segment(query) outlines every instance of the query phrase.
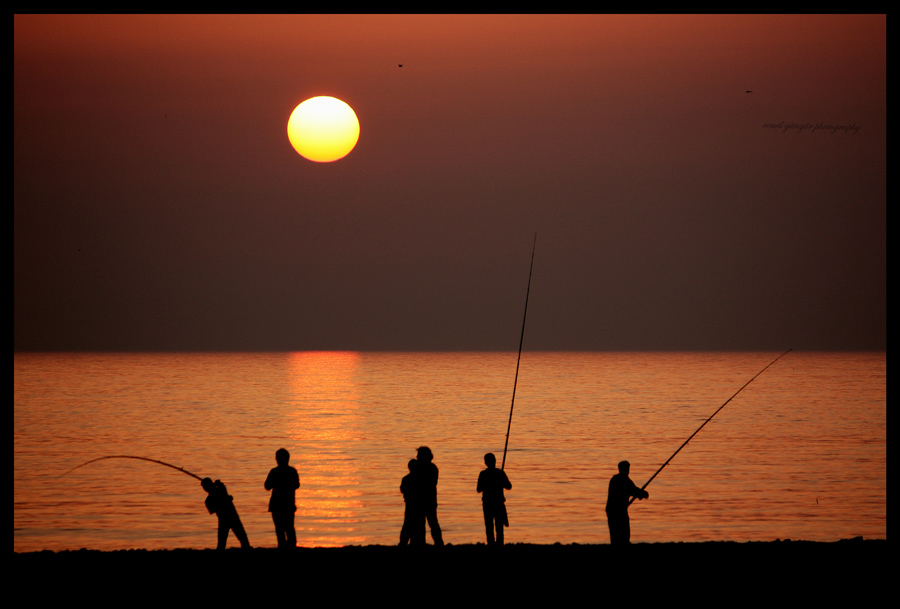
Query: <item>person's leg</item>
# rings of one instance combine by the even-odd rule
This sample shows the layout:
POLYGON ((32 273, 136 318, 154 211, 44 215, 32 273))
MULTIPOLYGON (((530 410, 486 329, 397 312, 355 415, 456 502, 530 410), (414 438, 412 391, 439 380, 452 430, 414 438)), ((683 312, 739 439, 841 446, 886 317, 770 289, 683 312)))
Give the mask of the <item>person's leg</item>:
POLYGON ((436 505, 435 508, 427 511, 426 518, 431 531, 432 538, 434 542, 434 545, 438 547, 443 546, 442 533, 436 515, 436 505))
POLYGON ((400 534, 400 546, 408 546, 412 537, 411 531, 413 530, 414 511, 408 504, 405 506, 404 519, 400 534))
POLYGON ((230 522, 225 518, 220 517, 218 523, 218 530, 217 535, 218 539, 217 550, 226 550, 227 538, 230 528, 230 522))
POLYGON ((610 545, 615 545, 619 542, 618 529, 616 523, 615 516, 608 511, 607 512, 607 519, 610 537, 610 545))
POLYGON ((249 541, 242 523, 239 516, 235 510, 231 527, 240 543, 242 548, 247 549, 251 548, 249 541))
POLYGON ((297 543, 296 539, 295 522, 295 512, 292 511, 285 514, 285 521, 284 525, 285 531, 286 546, 290 548, 296 548, 297 543))
POLYGON ((274 524, 277 541, 277 547, 281 548, 285 547, 286 543, 286 536, 285 531, 283 527, 282 521, 281 514, 273 511, 272 513, 273 524, 274 524))
POLYGON ((496 524, 496 536, 498 545, 503 545, 504 541, 504 529, 508 522, 508 520, 505 503, 499 504, 494 512, 494 516, 496 524))
POLYGON ((630 543, 630 527, 627 512, 624 514, 609 513, 608 511, 607 516, 610 533, 610 543, 614 545, 624 545, 630 543))
POLYGON ((424 513, 417 509, 412 519, 411 541, 413 546, 425 546, 426 530, 426 518, 424 513))
POLYGON ((487 542, 488 545, 493 545, 495 541, 494 534, 494 518, 491 509, 487 504, 483 504, 483 511, 486 534, 487 542))

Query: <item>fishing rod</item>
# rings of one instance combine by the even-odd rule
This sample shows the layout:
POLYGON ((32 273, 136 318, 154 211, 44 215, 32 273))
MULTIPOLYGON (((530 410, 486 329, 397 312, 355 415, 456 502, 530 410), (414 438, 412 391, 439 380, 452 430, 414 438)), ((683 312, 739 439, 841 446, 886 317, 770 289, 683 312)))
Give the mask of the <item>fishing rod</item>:
POLYGON ((526 296, 520 340, 514 384, 513 390, 507 431, 502 462, 500 470, 504 470, 507 451, 514 405, 517 381, 524 337, 525 326, 525 322, 527 315, 527 307, 530 290, 530 284, 532 275, 535 249, 536 247, 536 232, 534 237, 532 254, 526 296))
POLYGON ((79 468, 94 462, 106 459, 120 458, 135 459, 152 462, 169 467, 202 481, 201 477, 184 469, 162 461, 139 456, 123 455, 113 455, 111 456, 104 456, 93 459, 74 467, 60 476, 64 476, 79 468))
MULTIPOLYGON (((735 397, 767 369, 793 349, 789 349, 776 358, 747 382, 713 413, 672 455, 641 488, 643 491, 650 483, 669 463, 688 443, 705 425, 735 397)), ((632 497, 628 503, 629 507, 634 501, 636 497, 632 497)))

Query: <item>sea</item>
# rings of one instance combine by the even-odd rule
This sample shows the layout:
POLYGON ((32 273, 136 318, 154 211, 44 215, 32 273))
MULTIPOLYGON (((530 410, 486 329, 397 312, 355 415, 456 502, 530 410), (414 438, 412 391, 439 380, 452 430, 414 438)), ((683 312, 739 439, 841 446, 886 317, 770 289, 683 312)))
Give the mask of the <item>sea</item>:
MULTIPOLYGON (((403 353, 350 351, 258 353, 14 353, 14 551, 212 548, 216 546, 216 517, 207 512, 198 476, 221 480, 227 487, 254 548, 277 546, 264 483, 279 448, 287 448, 302 483, 297 493, 296 531, 300 547, 397 545, 405 510, 399 484, 419 446, 431 447, 439 473, 437 514, 446 544, 474 544, 486 541, 477 482, 487 452, 494 453, 509 477, 507 544, 609 544, 605 507, 608 483, 622 460, 631 462, 630 478, 650 494, 630 507, 632 543, 795 540, 830 541, 857 537, 886 539, 886 352, 789 352, 767 368, 781 352, 523 352, 517 369, 517 352, 403 353)), ((240 546, 231 534, 228 547, 240 546)))

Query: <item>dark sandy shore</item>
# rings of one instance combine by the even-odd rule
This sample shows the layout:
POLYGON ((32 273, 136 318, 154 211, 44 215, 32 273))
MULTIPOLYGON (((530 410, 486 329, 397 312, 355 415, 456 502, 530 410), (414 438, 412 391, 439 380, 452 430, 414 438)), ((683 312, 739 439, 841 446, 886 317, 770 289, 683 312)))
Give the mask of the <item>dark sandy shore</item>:
POLYGON ((46 581, 41 596, 95 594, 98 585, 129 595, 130 600, 178 598, 182 601, 237 600, 244 595, 273 599, 278 597, 325 601, 405 603, 403 595, 412 595, 423 603, 442 605, 444 600, 505 600, 511 602, 546 602, 590 598, 591 604, 624 599, 713 603, 719 594, 727 595, 716 604, 754 598, 771 602, 860 601, 888 587, 894 569, 889 570, 888 541, 855 539, 827 543, 799 541, 634 544, 623 549, 605 545, 547 545, 513 544, 493 549, 480 544, 413 549, 384 546, 352 546, 340 548, 301 548, 286 552, 268 548, 248 550, 168 550, 78 551, 15 553, 11 572, 14 581, 46 581))

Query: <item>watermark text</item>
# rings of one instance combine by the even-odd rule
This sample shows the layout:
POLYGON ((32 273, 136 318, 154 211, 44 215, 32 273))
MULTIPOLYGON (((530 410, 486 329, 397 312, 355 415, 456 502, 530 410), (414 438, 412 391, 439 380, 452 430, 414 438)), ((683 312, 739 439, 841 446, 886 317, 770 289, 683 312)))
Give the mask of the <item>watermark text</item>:
POLYGON ((836 124, 821 122, 814 124, 809 122, 805 123, 799 123, 782 121, 778 123, 764 123, 761 128, 779 130, 783 133, 791 131, 797 133, 810 132, 808 133, 820 132, 829 132, 833 134, 839 132, 855 134, 862 128, 854 122, 847 124, 836 124))

